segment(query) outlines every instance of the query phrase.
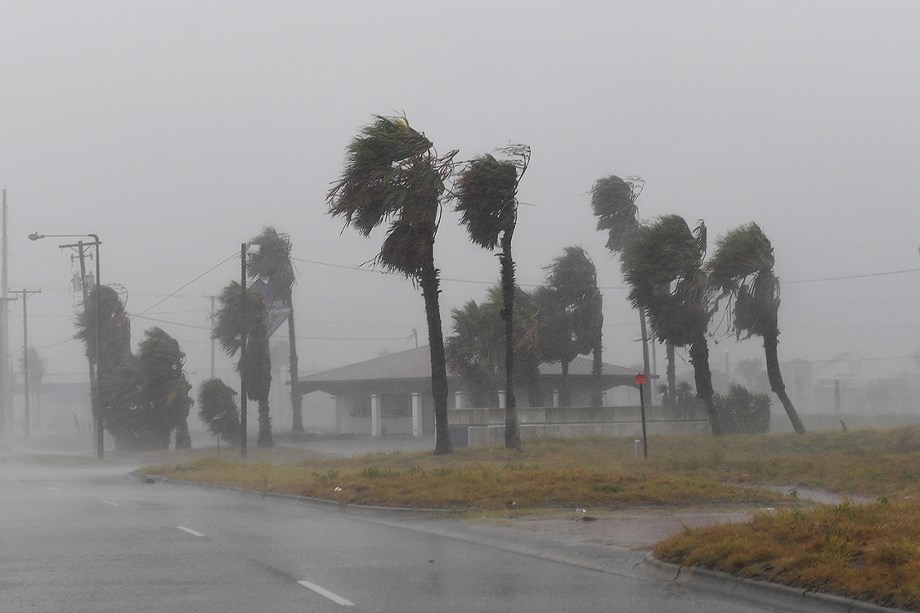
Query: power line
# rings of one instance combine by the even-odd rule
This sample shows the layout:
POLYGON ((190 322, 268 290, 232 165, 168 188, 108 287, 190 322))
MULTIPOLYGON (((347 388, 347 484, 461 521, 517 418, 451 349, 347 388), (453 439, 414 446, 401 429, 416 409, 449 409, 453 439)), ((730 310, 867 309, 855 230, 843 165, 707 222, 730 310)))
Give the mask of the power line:
POLYGON ((173 292, 166 296, 135 316, 138 317, 158 306, 181 291, 228 261, 236 257, 237 253, 235 252, 218 263, 197 276, 173 292))

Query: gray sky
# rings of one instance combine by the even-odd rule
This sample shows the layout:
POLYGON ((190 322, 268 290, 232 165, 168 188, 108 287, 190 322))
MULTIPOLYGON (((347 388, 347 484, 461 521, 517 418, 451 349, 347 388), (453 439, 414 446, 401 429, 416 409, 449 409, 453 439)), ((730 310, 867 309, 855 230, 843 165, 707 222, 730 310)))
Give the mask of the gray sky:
MULTIPOLYGON (((326 214, 325 193, 341 171, 346 143, 376 114, 404 114, 444 152, 457 147, 466 158, 518 141, 533 146, 533 161, 520 189, 522 206, 514 248, 521 283, 540 284, 546 265, 568 245, 582 245, 595 260, 606 299, 605 360, 627 366, 639 362, 637 318, 626 302, 618 264, 607 252, 590 210, 589 191, 596 178, 640 174, 648 183, 638 203, 643 218, 672 213, 708 223, 710 241, 741 222, 758 221, 774 244, 783 290, 780 357, 825 360, 856 351, 897 373, 913 366, 903 358, 920 348, 920 181, 920 39, 916 34, 920 5, 915 2, 342 2, 123 2, 3 0, 0 4, 0 185, 8 190, 10 287, 43 290, 29 299, 30 342, 47 358, 51 376, 83 377, 82 347, 73 340, 73 299, 67 285, 76 267, 54 239, 31 243, 28 233, 98 233, 102 240, 102 281, 125 285, 136 345, 147 326, 160 325, 183 343, 190 370, 207 376, 209 296, 239 275, 238 247, 268 224, 291 235, 299 278, 295 298, 302 370, 323 369, 411 347, 411 329, 427 342, 422 299, 411 283, 397 276, 348 269, 374 258, 383 234, 364 239, 326 214), (819 280, 906 270, 914 272, 840 280, 819 280)), ((450 309, 482 296, 498 274, 498 259, 469 244, 453 213, 446 211, 435 253, 443 276, 442 319, 450 332, 450 309)), ((713 344, 713 365, 760 354, 759 342, 713 344)), ((10 306, 11 345, 21 345, 21 305, 10 306)))

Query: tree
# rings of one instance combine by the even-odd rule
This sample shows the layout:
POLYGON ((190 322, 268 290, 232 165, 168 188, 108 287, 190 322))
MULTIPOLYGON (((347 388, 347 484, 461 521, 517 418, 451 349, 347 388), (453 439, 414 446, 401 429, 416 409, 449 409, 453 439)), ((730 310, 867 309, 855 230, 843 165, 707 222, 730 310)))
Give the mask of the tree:
POLYGON ((328 211, 335 217, 344 217, 345 223, 366 236, 383 222, 389 222, 387 234, 375 261, 387 270, 399 272, 412 279, 422 289, 428 329, 436 434, 435 455, 447 454, 452 451, 447 425, 447 380, 444 344, 439 304, 439 272, 434 263, 434 245, 441 209, 441 199, 445 191, 445 181, 451 174, 455 151, 439 157, 430 140, 410 126, 406 117, 377 117, 373 124, 364 127, 348 146, 343 173, 327 195, 328 211))
MULTIPOLYGON (((45 363, 36 349, 30 345, 25 349, 28 359, 28 379, 30 391, 34 394, 36 402, 35 421, 40 424, 41 422, 41 386, 46 370, 45 363)), ((26 362, 24 357, 20 361, 20 367, 25 378, 25 370, 26 362)))
POLYGON ((136 408, 139 376, 137 370, 136 359, 131 352, 131 337, 130 322, 125 311, 125 303, 115 289, 107 285, 101 285, 97 291, 95 287, 87 294, 86 303, 76 322, 77 331, 74 337, 85 342, 87 356, 96 367, 97 379, 97 411, 101 412, 104 428, 114 436, 116 448, 134 449, 134 425, 133 412, 136 408), (98 335, 96 316, 97 311, 99 316, 98 335))
POLYGON ((629 299, 635 307, 644 309, 659 340, 680 347, 689 345, 697 395, 706 407, 712 433, 719 436, 722 432, 713 400, 712 379, 708 361, 709 353, 706 336, 712 312, 710 301, 710 288, 703 264, 706 252, 706 227, 701 221, 694 231, 678 215, 666 215, 647 225, 640 225, 622 253, 621 259, 624 276, 630 288, 629 299))
POLYGON ((743 378, 747 384, 748 388, 754 390, 757 386, 757 380, 758 376, 765 372, 763 359, 741 359, 735 367, 735 372, 743 378))
POLYGON ((245 321, 241 309, 241 285, 233 280, 224 288, 218 297, 219 307, 215 314, 215 323, 212 335, 217 339, 228 356, 233 357, 239 352, 242 346, 242 334, 245 330, 246 344, 245 359, 240 359, 236 366, 246 389, 247 398, 258 403, 258 434, 257 445, 261 447, 271 447, 275 445, 272 434, 269 400, 271 384, 271 365, 266 327, 265 306, 260 294, 252 288, 247 289, 245 300, 245 321))
POLYGON ((780 303, 780 289, 779 280, 773 272, 774 260, 772 245, 759 226, 753 222, 732 230, 718 240, 715 253, 708 263, 710 282, 721 293, 719 297, 734 307, 732 324, 738 337, 745 333, 746 338, 755 335, 763 339, 768 378, 773 391, 780 400, 796 432, 800 434, 805 433, 805 428, 791 400, 786 393, 778 358, 778 311, 780 303))
POLYGON ((490 154, 483 155, 473 160, 461 173, 456 184, 456 211, 461 214, 461 221, 467 228, 471 242, 485 249, 492 250, 501 245, 501 251, 499 255, 502 296, 501 317, 504 324, 505 396, 506 417, 504 434, 506 447, 520 450, 522 446, 517 416, 514 386, 514 322, 515 266, 511 249, 513 234, 516 226, 518 205, 517 191, 520 180, 526 171, 530 157, 530 148, 525 145, 517 145, 503 150, 512 156, 513 160, 499 160, 490 154))
MULTIPOLYGON (((639 227, 638 208, 635 203, 644 188, 645 181, 636 175, 625 179, 612 175, 596 181, 592 188, 592 211, 598 219, 597 230, 608 232, 607 248, 613 253, 621 254, 632 239, 639 227)), ((668 384, 667 397, 673 398, 676 393, 675 353, 673 345, 667 344, 666 348, 667 360, 667 380, 668 384)), ((647 338, 646 315, 644 309, 640 306, 639 310, 643 349, 643 368, 646 373, 650 372, 647 338)))
MULTIPOLYGON (((471 300, 461 308, 452 310, 453 334, 446 339, 446 353, 448 368, 461 378, 471 394, 475 406, 497 407, 498 403, 498 390, 501 381, 505 380, 504 369, 505 332, 501 312, 503 301, 503 289, 499 286, 493 286, 488 291, 487 300, 479 304, 471 300)), ((537 310, 532 295, 518 287, 515 289, 513 338, 515 378, 516 383, 527 387, 529 406, 537 406, 542 400, 539 391, 539 356, 536 327, 537 310)))
POLYGON ((199 416, 208 427, 210 432, 229 443, 233 444, 239 441, 240 427, 240 418, 239 411, 234 397, 238 394, 217 377, 204 382, 199 389, 199 416))
POLYGON ((178 342, 159 327, 154 327, 145 331, 145 339, 140 343, 137 361, 140 381, 135 429, 136 448, 163 449, 168 448, 171 432, 176 430, 175 449, 190 449, 191 443, 187 421, 189 410, 193 402, 189 395, 191 387, 184 372, 185 354, 181 349, 178 342))
POLYGON ((565 247, 563 255, 555 258, 549 267, 545 287, 538 291, 536 295, 540 310, 540 327, 541 352, 545 360, 560 362, 562 369, 562 388, 560 392, 560 404, 568 407, 570 403, 570 394, 568 380, 568 365, 577 355, 591 352, 594 356, 594 385, 592 393, 592 405, 600 406, 601 391, 600 387, 602 359, 601 353, 603 316, 601 295, 597 286, 596 267, 581 247, 565 247))
POLYGON ((279 298, 289 310, 287 319, 289 355, 289 370, 291 385, 291 402, 293 417, 292 432, 304 432, 302 413, 302 394, 299 386, 298 357, 296 346, 296 339, 292 291, 295 275, 291 259, 292 245, 288 234, 280 234, 272 227, 265 227, 261 233, 252 239, 251 244, 260 246, 259 250, 249 253, 247 272, 251 278, 260 279, 268 285, 273 295, 279 298))

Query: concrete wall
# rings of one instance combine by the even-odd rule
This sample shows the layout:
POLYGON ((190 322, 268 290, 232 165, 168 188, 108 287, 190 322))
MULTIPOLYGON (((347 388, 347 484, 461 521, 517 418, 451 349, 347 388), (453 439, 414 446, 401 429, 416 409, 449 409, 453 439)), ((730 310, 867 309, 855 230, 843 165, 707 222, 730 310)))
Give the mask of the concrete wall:
MULTIPOLYGON (((570 407, 566 408, 521 408, 517 410, 522 439, 529 440, 540 438, 570 438, 594 436, 625 437, 642 437, 641 407, 570 407)), ((504 425, 505 413, 503 409, 450 409, 448 413, 448 422, 455 437, 471 446, 500 445, 504 443, 504 425)), ((646 407, 646 430, 649 435, 668 434, 706 434, 710 432, 709 421, 702 412, 679 417, 665 407, 646 407)))

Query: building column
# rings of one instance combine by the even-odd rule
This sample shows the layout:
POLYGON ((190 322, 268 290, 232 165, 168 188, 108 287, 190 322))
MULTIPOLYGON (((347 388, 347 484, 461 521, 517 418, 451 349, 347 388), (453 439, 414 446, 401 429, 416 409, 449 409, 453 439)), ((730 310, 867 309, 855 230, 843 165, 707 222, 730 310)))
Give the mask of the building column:
POLYGON ((506 395, 505 390, 497 390, 498 400, 498 406, 501 410, 506 408, 506 395))
POLYGON ((455 391, 455 400, 454 409, 460 409, 464 408, 463 399, 463 391, 455 391))
POLYGON ((421 409, 420 396, 418 392, 413 392, 411 401, 412 411, 412 430, 413 436, 421 436, 423 432, 422 416, 421 409))
POLYGON ((558 408, 559 406, 559 390, 558 389, 554 390, 553 389, 552 404, 553 408, 558 408))
POLYGON ((381 418, 380 395, 376 394, 371 394, 371 405, 370 409, 371 415, 371 434, 373 437, 377 437, 381 436, 381 418))

